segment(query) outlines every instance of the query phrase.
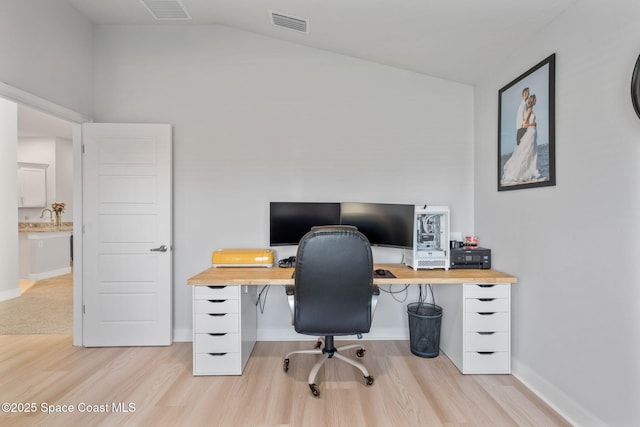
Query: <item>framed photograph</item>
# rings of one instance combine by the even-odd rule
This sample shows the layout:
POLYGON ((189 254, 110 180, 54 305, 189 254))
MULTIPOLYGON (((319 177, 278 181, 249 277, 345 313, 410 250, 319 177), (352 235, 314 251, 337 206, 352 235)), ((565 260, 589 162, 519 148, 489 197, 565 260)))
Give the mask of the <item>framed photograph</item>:
POLYGON ((555 53, 548 57, 499 90, 498 135, 498 191, 548 186, 556 185, 555 166, 555 53))

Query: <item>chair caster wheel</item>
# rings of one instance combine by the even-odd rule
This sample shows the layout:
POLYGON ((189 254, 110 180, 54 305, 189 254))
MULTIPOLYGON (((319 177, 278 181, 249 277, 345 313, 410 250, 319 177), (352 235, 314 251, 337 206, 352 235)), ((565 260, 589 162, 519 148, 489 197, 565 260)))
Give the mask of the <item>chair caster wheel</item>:
POLYGON ((322 345, 322 341, 321 340, 317 340, 319 341, 316 341, 315 346, 314 348, 316 349, 320 349, 322 345))
POLYGON ((367 376, 366 378, 365 376, 366 385, 369 386, 373 385, 374 381, 374 378, 371 376, 367 376))
POLYGON ((318 397, 320 396, 320 392, 319 389, 316 384, 309 384, 310 389, 313 396, 317 398, 318 397))
POLYGON ((363 357, 366 350, 364 348, 360 348, 362 349, 357 350, 356 354, 358 358, 362 358, 363 357))
POLYGON ((285 360, 284 358, 283 368, 284 372, 288 372, 289 366, 289 360, 287 357, 285 360))

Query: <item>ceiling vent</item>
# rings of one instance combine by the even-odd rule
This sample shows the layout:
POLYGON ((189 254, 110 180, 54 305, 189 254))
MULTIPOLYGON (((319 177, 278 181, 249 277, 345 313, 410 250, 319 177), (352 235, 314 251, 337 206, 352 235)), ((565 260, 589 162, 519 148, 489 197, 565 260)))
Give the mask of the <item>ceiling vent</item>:
POLYGON ((156 20, 191 20, 191 17, 182 4, 181 0, 140 0, 140 1, 156 20))
POLYGON ((271 21, 273 25, 285 28, 299 32, 308 33, 308 19, 296 17, 277 12, 270 11, 271 21))

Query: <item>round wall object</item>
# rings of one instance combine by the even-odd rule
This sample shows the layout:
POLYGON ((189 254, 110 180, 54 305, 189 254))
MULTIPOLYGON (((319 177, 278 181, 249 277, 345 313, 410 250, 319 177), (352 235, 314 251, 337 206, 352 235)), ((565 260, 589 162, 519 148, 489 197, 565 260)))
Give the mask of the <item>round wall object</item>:
POLYGON ((640 119, 640 56, 639 56, 634 68, 632 77, 631 82, 631 96, 633 104, 635 111, 640 119))

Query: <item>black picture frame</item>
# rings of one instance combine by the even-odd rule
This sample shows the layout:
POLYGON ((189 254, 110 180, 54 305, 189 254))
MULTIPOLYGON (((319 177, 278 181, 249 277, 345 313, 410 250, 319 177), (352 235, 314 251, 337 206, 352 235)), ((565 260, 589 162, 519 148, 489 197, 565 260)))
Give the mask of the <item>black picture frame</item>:
POLYGON ((497 177, 498 191, 522 189, 556 185, 555 150, 555 53, 540 62, 499 90, 498 124, 497 177), (519 131, 515 123, 523 121, 517 118, 521 103, 526 102, 522 94, 528 88, 529 101, 535 100, 535 104, 530 107, 535 119, 535 125, 524 126, 519 131))
POLYGON ((633 72, 631 82, 631 96, 634 109, 638 117, 640 118, 640 55, 636 62, 633 72))

